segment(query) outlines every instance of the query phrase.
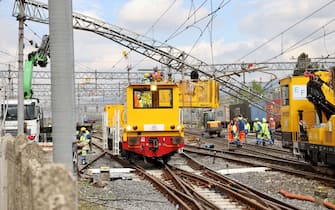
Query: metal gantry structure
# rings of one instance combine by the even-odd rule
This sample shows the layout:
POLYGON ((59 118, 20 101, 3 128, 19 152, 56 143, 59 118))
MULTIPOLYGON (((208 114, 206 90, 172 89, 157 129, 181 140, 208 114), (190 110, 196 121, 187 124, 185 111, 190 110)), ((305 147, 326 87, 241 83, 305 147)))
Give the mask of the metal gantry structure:
MULTIPOLYGON (((129 49, 160 63, 176 71, 185 74, 189 74, 193 71, 197 71, 202 78, 210 78, 219 82, 221 91, 230 96, 239 98, 241 100, 246 101, 260 109, 265 109, 260 106, 256 102, 261 101, 273 102, 272 100, 255 92, 242 82, 234 79, 232 73, 238 73, 253 72, 253 70, 244 68, 247 64, 242 63, 238 64, 225 64, 209 65, 205 62, 176 48, 148 37, 144 36, 105 22, 79 13, 73 13, 73 28, 91 32, 111 40, 129 49), (242 92, 247 94, 240 94, 242 92)), ((47 4, 31 0, 27 0, 24 5, 25 19, 41 23, 48 24, 48 6, 47 4)), ((255 68, 267 66, 263 71, 271 69, 281 70, 293 70, 297 62, 274 62, 272 63, 256 63, 252 66, 255 68)), ((19 1, 16 0, 13 11, 13 16, 17 17, 19 13, 19 1)), ((320 64, 326 67, 333 64, 325 62, 320 64)), ((110 78, 111 80, 116 78, 110 78)))
MULTIPOLYGON (((75 72, 75 86, 77 91, 79 90, 81 96, 91 96, 91 91, 97 91, 96 95, 101 96, 103 95, 104 91, 113 91, 112 95, 119 95, 115 90, 124 89, 129 84, 127 80, 128 79, 124 72, 75 72)), ((40 71, 38 70, 33 72, 33 83, 34 95, 37 96, 41 92, 50 92, 51 87, 50 81, 51 75, 51 71, 40 71)), ((0 70, 0 77, 4 80, 8 79, 8 81, 12 83, 10 86, 17 87, 18 70, 0 70)), ((131 83, 141 82, 140 81, 143 76, 141 72, 131 72, 130 77, 131 83)), ((14 95, 16 95, 17 89, 13 87, 14 95)))

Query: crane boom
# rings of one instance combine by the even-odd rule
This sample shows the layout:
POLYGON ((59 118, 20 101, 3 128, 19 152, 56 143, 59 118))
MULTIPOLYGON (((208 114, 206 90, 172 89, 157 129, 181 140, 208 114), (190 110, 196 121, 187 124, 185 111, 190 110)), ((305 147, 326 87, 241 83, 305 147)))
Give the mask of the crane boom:
MULTIPOLYGON (((165 43, 158 42, 158 41, 130 31, 107 23, 100 20, 76 13, 73 13, 73 28, 76 29, 89 31, 109 39, 115 42, 149 58, 174 69, 179 72, 184 71, 186 74, 192 71, 196 71, 200 73, 204 76, 215 80, 220 83, 222 89, 224 89, 229 95, 242 97, 243 101, 247 101, 254 106, 259 101, 266 101, 272 103, 271 99, 260 95, 244 85, 243 83, 237 81, 233 82, 231 80, 222 69, 218 69, 193 56, 186 53, 165 43), (243 91, 248 94, 241 95, 242 90, 243 91)), ((31 0, 27 0, 24 5, 25 9, 25 16, 26 20, 30 20, 41 23, 48 24, 48 6, 47 4, 31 0)), ((19 1, 16 0, 14 5, 13 16, 18 16, 19 1)))
POLYGON ((307 84, 307 99, 314 104, 315 108, 316 108, 319 119, 322 119, 322 112, 325 114, 326 118, 325 120, 329 120, 331 116, 335 114, 335 107, 334 90, 324 81, 318 76, 317 76, 313 73, 312 73, 308 76, 310 76, 310 80, 307 84))
POLYGON ((49 37, 48 35, 44 35, 42 39, 42 42, 40 46, 37 51, 34 51, 28 54, 28 58, 25 62, 24 67, 24 95, 25 99, 31 99, 33 94, 31 87, 33 67, 39 65, 40 67, 44 67, 46 66, 48 61, 49 47, 49 37))

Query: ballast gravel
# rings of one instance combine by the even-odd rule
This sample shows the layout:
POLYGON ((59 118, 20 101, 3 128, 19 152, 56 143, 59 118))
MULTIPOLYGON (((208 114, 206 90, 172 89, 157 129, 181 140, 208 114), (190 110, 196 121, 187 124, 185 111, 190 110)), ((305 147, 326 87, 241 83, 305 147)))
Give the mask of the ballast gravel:
MULTIPOLYGON (((132 180, 122 179, 111 181, 103 188, 94 186, 89 181, 78 181, 78 187, 79 197, 78 195, 79 204, 78 209, 82 210, 95 209, 112 209, 135 210, 139 209, 152 210, 169 210, 178 209, 172 204, 147 181, 140 179, 138 176, 134 175, 132 180)), ((282 189, 292 193, 316 197, 314 196, 315 191, 321 191, 327 193, 327 200, 335 200, 335 189, 327 186, 322 182, 275 171, 267 171, 263 172, 253 172, 225 175, 249 186, 253 187, 258 190, 301 209, 306 210, 323 210, 328 209, 321 204, 322 199, 317 197, 317 202, 313 203, 306 201, 302 201, 294 199, 290 199, 285 197, 278 192, 282 189)), ((212 157, 199 156, 190 154, 196 160, 214 170, 219 170, 224 169, 249 167, 244 166, 218 158, 213 161, 212 157)), ((98 168, 102 166, 117 167, 119 166, 107 156, 100 159, 91 166, 98 168)), ((171 159, 170 164, 178 160, 178 154, 171 159)), ((98 154, 89 154, 89 159, 98 154)))
MULTIPOLYGON (((258 190, 301 209, 308 210, 323 210, 328 209, 321 203, 323 199, 319 198, 314 195, 315 191, 325 192, 328 194, 327 199, 330 201, 335 199, 335 189, 331 187, 326 186, 325 184, 318 181, 300 177, 280 172, 274 171, 267 171, 263 172, 255 172, 241 173, 226 175, 227 176, 246 185, 253 187, 258 190), (280 190, 284 190, 290 193, 299 194, 315 197, 318 202, 314 203, 306 201, 302 201, 295 199, 290 199, 285 197, 279 193, 280 190)), ((189 156, 191 156, 201 163, 214 170, 217 170, 229 168, 242 168, 248 166, 243 166, 218 158, 215 159, 215 163, 213 164, 213 157, 198 156, 193 154, 189 156)))
MULTIPOLYGON (((177 208, 171 202, 158 191, 147 181, 142 179, 134 174, 125 174, 123 178, 110 181, 103 187, 99 187, 95 185, 89 180, 79 181, 78 184, 78 197, 79 203, 78 210, 94 210, 96 209, 100 210, 158 210, 156 209, 165 210, 174 210, 177 208)), ((99 168, 103 165, 112 168, 122 167, 117 162, 113 161, 107 156, 105 156, 96 161, 90 168, 99 168)), ((97 153, 92 153, 88 155, 88 161, 98 155, 98 151, 97 153)))

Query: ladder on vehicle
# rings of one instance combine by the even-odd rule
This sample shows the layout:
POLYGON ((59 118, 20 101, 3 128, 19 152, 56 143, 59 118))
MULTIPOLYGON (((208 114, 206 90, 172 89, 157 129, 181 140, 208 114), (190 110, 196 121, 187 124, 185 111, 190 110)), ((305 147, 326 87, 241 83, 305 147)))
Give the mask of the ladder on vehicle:
POLYGON ((111 149, 113 155, 119 155, 120 153, 119 143, 121 142, 123 131, 122 133, 121 120, 121 115, 120 110, 114 110, 114 113, 111 126, 108 126, 108 113, 104 111, 103 118, 103 139, 104 149, 111 149))

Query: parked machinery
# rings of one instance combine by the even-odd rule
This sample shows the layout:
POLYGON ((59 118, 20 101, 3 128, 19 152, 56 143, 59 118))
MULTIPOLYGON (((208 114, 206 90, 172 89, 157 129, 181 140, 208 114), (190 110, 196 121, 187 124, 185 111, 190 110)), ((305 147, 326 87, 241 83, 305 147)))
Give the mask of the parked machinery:
POLYGON ((166 163, 175 152, 182 151, 184 144, 184 126, 181 122, 179 104, 179 89, 176 84, 160 83, 155 84, 136 84, 128 86, 127 91, 127 96, 125 124, 122 140, 122 151, 128 156, 135 154, 143 156, 148 160, 160 158, 166 163))
POLYGON ((216 119, 216 112, 212 110, 208 111, 203 112, 203 123, 204 129, 205 129, 203 134, 202 135, 208 134, 210 137, 214 135, 216 135, 219 137, 221 137, 221 135, 223 128, 221 121, 217 120, 216 119))
POLYGON ((335 133, 333 132, 335 128, 335 114, 334 81, 332 77, 335 72, 335 68, 332 68, 331 72, 318 70, 305 71, 304 73, 296 71, 293 76, 280 80, 281 92, 281 125, 283 145, 288 145, 292 144, 294 154, 303 157, 306 161, 310 161, 313 165, 321 162, 328 165, 335 165, 335 133))
MULTIPOLYGON (((299 124, 299 128, 301 132, 301 136, 304 137, 307 135, 307 139, 308 143, 301 141, 298 146, 303 149, 303 152, 305 159, 310 161, 314 164, 321 162, 326 164, 335 166, 335 106, 334 85, 334 80, 329 76, 334 75, 335 71, 335 67, 334 66, 330 72, 317 72, 309 74, 309 80, 307 84, 307 96, 308 100, 314 104, 315 112, 316 113, 314 126, 308 129, 304 126, 303 121, 299 124)), ((301 115, 302 120, 304 119, 303 111, 301 115)))
POLYGON ((176 83, 170 79, 164 80, 163 78, 159 80, 155 77, 149 80, 146 76, 143 80, 144 84, 130 84, 126 90, 126 101, 125 105, 107 105, 105 108, 104 120, 103 120, 105 147, 111 150, 114 155, 122 155, 132 159, 131 156, 139 156, 144 157, 144 160, 149 161, 157 159, 161 159, 166 163, 172 155, 183 150, 184 142, 183 108, 211 108, 218 107, 219 100, 218 91, 218 83, 213 80, 208 80, 204 81, 196 80, 181 81, 176 83))
MULTIPOLYGON (((213 80, 208 80, 202 81, 197 79, 175 82, 170 79, 164 80, 164 78, 158 79, 155 77, 149 81, 145 76, 143 83, 131 84, 126 88, 126 100, 125 105, 106 105, 103 120, 103 128, 104 144, 106 149, 110 149, 114 155, 119 155, 124 156, 130 159, 134 157, 143 157, 145 161, 150 161, 160 159, 167 163, 172 155, 183 150, 184 146, 184 137, 183 108, 210 108, 218 107, 219 100, 218 91, 218 83, 213 80)), ((155 73, 159 72, 156 69, 155 73)))
POLYGON ((307 92, 306 85, 309 79, 303 75, 297 75, 295 76, 291 76, 280 80, 281 98, 281 105, 280 109, 281 117, 281 122, 282 146, 285 148, 292 148, 294 141, 296 144, 300 137, 299 122, 299 110, 303 110, 304 114, 304 121, 307 126, 310 127, 314 124, 315 120, 315 112, 313 104, 308 101, 307 97, 307 92))
MULTIPOLYGON (((49 126, 44 127, 44 121, 42 109, 38 98, 33 98, 33 92, 31 88, 32 84, 32 80, 33 70, 34 66, 46 67, 48 62, 49 50, 49 36, 44 34, 41 44, 37 50, 32 52, 28 54, 28 57, 24 64, 24 85, 23 83, 24 91, 24 124, 25 128, 24 131, 27 136, 28 141, 29 140, 38 142, 43 140, 46 141, 51 139, 51 127, 49 126)), ((6 99, 1 105, 1 112, 0 119, 3 120, 4 118, 4 133, 10 133, 15 136, 17 135, 18 125, 18 99, 6 99)))
POLYGON ((300 134, 298 123, 299 123, 299 119, 298 110, 304 110, 304 121, 306 126, 310 127, 314 124, 315 120, 315 112, 313 104, 308 101, 307 97, 307 90, 306 85, 309 79, 304 76, 304 72, 307 68, 310 63, 310 60, 307 55, 303 53, 299 56, 296 68, 293 75, 280 80, 280 110, 281 118, 280 125, 281 123, 282 146, 285 148, 293 148, 293 143, 297 144, 300 134))

